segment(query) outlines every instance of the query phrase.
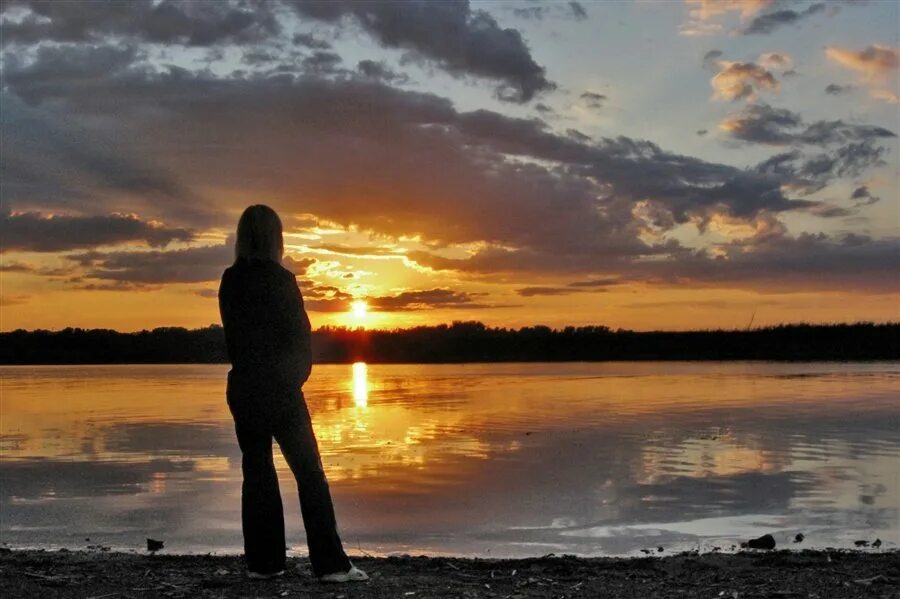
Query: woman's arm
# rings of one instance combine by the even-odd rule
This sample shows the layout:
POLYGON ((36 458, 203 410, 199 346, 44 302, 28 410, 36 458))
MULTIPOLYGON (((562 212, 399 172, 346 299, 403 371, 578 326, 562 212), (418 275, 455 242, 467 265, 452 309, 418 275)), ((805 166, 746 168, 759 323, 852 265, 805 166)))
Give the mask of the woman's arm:
POLYGON ((289 348, 286 358, 286 368, 299 379, 301 386, 310 377, 312 362, 311 337, 311 325, 303 304, 303 299, 295 277, 290 274, 284 314, 285 312, 288 322, 289 348))
POLYGON ((231 287, 229 274, 226 270, 221 279, 220 286, 218 292, 218 297, 220 316, 226 341, 226 349, 229 361, 233 363, 236 355, 233 336, 234 335, 233 328, 231 321, 232 316, 231 297, 231 287))

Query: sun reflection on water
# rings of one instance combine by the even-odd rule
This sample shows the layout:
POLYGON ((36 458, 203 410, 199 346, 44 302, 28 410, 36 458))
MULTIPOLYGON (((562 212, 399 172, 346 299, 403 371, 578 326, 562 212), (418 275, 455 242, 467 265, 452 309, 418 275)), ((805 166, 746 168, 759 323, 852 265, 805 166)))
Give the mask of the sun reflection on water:
POLYGON ((368 401, 368 393, 367 364, 364 362, 357 362, 352 365, 353 378, 352 376, 352 388, 354 401, 356 406, 362 408, 367 407, 368 401))

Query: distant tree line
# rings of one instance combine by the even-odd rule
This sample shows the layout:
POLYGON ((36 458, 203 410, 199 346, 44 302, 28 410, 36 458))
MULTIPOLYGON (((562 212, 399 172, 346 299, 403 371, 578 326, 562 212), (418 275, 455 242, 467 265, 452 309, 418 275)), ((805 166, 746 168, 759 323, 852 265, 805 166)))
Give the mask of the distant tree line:
MULTIPOLYGON (((900 360, 900 323, 867 323, 826 325, 794 324, 744 330, 708 330, 679 332, 612 330, 604 326, 565 327, 559 330, 540 325, 515 329, 488 327, 479 322, 455 322, 450 325, 427 326, 393 330, 375 330, 323 327, 313 333, 314 360, 319 363, 343 363, 361 361, 372 363, 419 363, 535 361, 675 360, 900 360)), ((190 363, 227 363, 223 329, 217 325, 192 330, 170 327, 127 333, 104 329, 22 330, 0 333, 0 364, 190 363)))

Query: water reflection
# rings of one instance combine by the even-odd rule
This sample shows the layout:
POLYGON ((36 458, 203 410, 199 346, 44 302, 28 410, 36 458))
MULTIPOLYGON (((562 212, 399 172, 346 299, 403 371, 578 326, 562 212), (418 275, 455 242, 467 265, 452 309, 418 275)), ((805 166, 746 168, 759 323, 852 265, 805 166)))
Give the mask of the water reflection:
MULTIPOLYGON (((755 533, 774 532, 780 543, 802 529, 810 546, 850 545, 855 538, 880 536, 887 544, 898 543, 900 413, 895 394, 900 368, 897 364, 656 364, 358 365, 317 366, 305 389, 346 541, 370 552, 409 551, 530 556, 551 551, 589 554, 630 552, 652 544, 673 547, 723 543, 755 533)), ((225 366, 104 366, 100 367, 2 367, 3 396, 0 426, 0 535, 8 543, 75 546, 85 537, 117 547, 138 547, 145 536, 163 537, 174 551, 240 550, 240 455, 224 397, 225 366)), ((297 502, 286 500, 290 544, 304 546, 297 502)), ((295 493, 286 463, 277 460, 284 495, 295 493)))
POLYGON ((363 408, 367 406, 368 400, 368 395, 367 364, 364 362, 357 362, 352 365, 352 380, 353 398, 356 406, 363 408))

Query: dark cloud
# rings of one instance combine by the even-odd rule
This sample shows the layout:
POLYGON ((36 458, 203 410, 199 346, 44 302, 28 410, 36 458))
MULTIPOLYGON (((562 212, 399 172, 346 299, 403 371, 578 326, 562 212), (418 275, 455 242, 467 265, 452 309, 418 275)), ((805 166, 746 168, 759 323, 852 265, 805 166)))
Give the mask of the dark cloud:
MULTIPOLYGON (((224 244, 163 251, 118 251, 108 252, 90 251, 66 256, 83 268, 83 274, 72 281, 81 284, 83 289, 98 289, 126 287, 140 288, 157 286, 172 283, 195 283, 219 280, 225 268, 234 262, 233 240, 229 238, 224 244)), ((287 253, 281 264, 296 275, 303 275, 316 260, 311 258, 296 258, 287 253)))
POLYGON ((281 31, 270 3, 222 0, 215 2, 132 0, 128 2, 108 2, 104 0, 80 0, 76 2, 61 2, 54 0, 12 0, 3 4, 4 11, 17 7, 26 7, 30 12, 21 20, 4 19, 0 25, 0 39, 3 45, 16 43, 27 44, 43 41, 66 42, 97 42, 109 37, 128 37, 144 42, 193 46, 206 46, 228 42, 250 43, 266 39, 281 31))
POLYGON ((882 127, 852 124, 840 120, 826 121, 818 121, 811 124, 805 124, 799 114, 785 109, 774 108, 765 104, 755 104, 748 106, 741 111, 730 116, 721 124, 721 128, 729 133, 731 137, 744 141, 779 145, 790 144, 824 145, 857 141, 895 138, 896 134, 882 127))
POLYGON ((847 85, 829 84, 825 89, 825 93, 831 95, 842 95, 848 93, 855 88, 851 85, 847 85))
POLYGON ((702 59, 702 64, 704 68, 712 70, 716 69, 718 64, 718 60, 723 56, 723 51, 716 49, 712 49, 705 53, 702 59))
POLYGON ((522 102, 531 100, 536 94, 554 89, 554 85, 545 77, 545 69, 535 62, 520 31, 510 28, 502 29, 490 14, 481 10, 472 10, 467 0, 451 0, 439 2, 424 0, 411 0, 404 2, 357 2, 350 0, 293 0, 288 3, 303 17, 335 23, 347 15, 385 47, 406 49, 419 58, 434 62, 454 76, 473 76, 499 81, 498 97, 504 100, 522 102))
POLYGON ((606 287, 618 284, 622 281, 616 278, 602 278, 600 279, 595 279, 571 282, 567 285, 570 287, 589 288, 606 287))
POLYGON ((811 16, 824 11, 826 7, 826 3, 817 3, 812 5, 801 11, 797 11, 790 9, 786 9, 770 12, 757 16, 745 27, 740 30, 743 35, 761 34, 767 34, 784 25, 795 24, 811 16))
POLYGON ((358 62, 357 69, 363 76, 389 83, 406 83, 409 79, 407 75, 399 73, 390 68, 383 62, 378 62, 366 59, 358 62))
POLYGON ((720 128, 725 131, 733 138, 749 142, 775 144, 785 144, 793 142, 797 134, 791 131, 803 124, 800 115, 786 109, 774 108, 766 104, 754 104, 748 106, 738 113, 730 115, 720 124, 720 128))
POLYGON ((304 68, 307 72, 322 74, 330 73, 334 72, 338 66, 342 61, 341 57, 337 54, 333 52, 323 51, 317 51, 305 58, 302 63, 304 68))
POLYGON ((292 41, 296 45, 318 50, 330 50, 332 47, 331 43, 325 40, 320 39, 309 33, 298 33, 293 36, 292 41))
POLYGON ((110 283, 114 285, 155 286, 171 283, 193 283, 219 280, 225 268, 234 261, 233 247, 228 244, 164 251, 150 251, 146 252, 130 251, 104 252, 92 251, 70 255, 69 258, 84 268, 84 274, 77 282, 88 280, 110 283))
POLYGON ((603 107, 603 103, 608 99, 606 95, 600 94, 595 92, 587 91, 581 94, 580 98, 587 107, 593 109, 598 109, 603 107))
POLYGON ((588 18, 588 14, 586 9, 580 2, 574 1, 569 1, 568 5, 573 17, 577 20, 584 20, 588 18))
POLYGON ((871 205, 880 201, 880 197, 873 196, 867 186, 863 185, 856 188, 851 195, 851 200, 854 201, 856 207, 859 207, 871 205))
POLYGON ((808 210, 809 213, 819 217, 826 218, 846 217, 855 214, 855 212, 842 207, 824 202, 822 202, 812 206, 808 210))
POLYGON ((548 296, 565 295, 578 292, 580 290, 566 287, 531 286, 517 289, 516 293, 524 297, 543 296, 548 296))
POLYGON ((601 286, 577 286, 571 285, 563 287, 537 286, 532 286, 516 289, 517 294, 524 297, 543 296, 552 296, 567 295, 575 293, 581 293, 590 292, 594 293, 607 291, 601 286))
MULTIPOLYGON (((754 170, 759 173, 775 176, 783 180, 800 193, 807 194, 818 191, 837 178, 848 177, 857 177, 868 169, 885 165, 884 157, 887 153, 887 148, 876 145, 872 138, 857 142, 849 143, 835 149, 813 154, 804 153, 796 149, 775 155, 757 165, 754 170)), ((817 203, 807 202, 799 209, 809 209, 817 203)))
POLYGON ((14 213, 7 212, 0 215, 0 235, 3 239, 0 252, 17 251, 53 252, 96 246, 140 242, 153 246, 163 246, 174 240, 186 241, 192 239, 193 233, 187 229, 171 228, 158 223, 145 221, 134 215, 123 215, 117 214, 97 216, 44 215, 36 212, 14 213))
POLYGON ((78 126, 79 119, 24 104, 22 97, 35 102, 44 101, 43 92, 58 96, 64 94, 93 94, 90 90, 79 91, 78 83, 59 83, 66 78, 36 65, 32 70, 45 72, 39 77, 17 77, 17 72, 4 69, 4 79, 7 85, 22 92, 21 96, 0 91, 0 131, 0 187, 5 205, 19 210, 33 208, 82 212, 87 206, 96 211, 138 211, 147 216, 200 226, 215 223, 220 216, 213 208, 181 182, 177 176, 159 166, 154 158, 128 146, 129 141, 122 130, 112 134, 78 126), (48 82, 57 87, 51 91, 48 82))
POLYGON ((36 275, 46 277, 60 277, 69 276, 74 273, 74 269, 70 267, 41 267, 26 263, 16 261, 8 262, 0 263, 0 272, 9 272, 36 275))
POLYGON ((508 10, 516 17, 528 20, 541 21, 550 16, 555 15, 559 17, 573 19, 577 21, 582 21, 588 19, 588 13, 584 6, 579 2, 573 1, 564 5, 557 3, 548 3, 519 7, 514 7, 508 10))
POLYGON ((835 238, 822 233, 814 234, 804 233, 796 237, 777 233, 764 239, 733 242, 722 247, 724 257, 712 259, 698 255, 671 265, 671 272, 664 272, 660 265, 647 265, 644 275, 658 281, 699 282, 712 283, 721 286, 749 287, 772 291, 782 291, 800 288, 811 289, 849 289, 879 293, 894 293, 900 290, 900 276, 894 266, 900 253, 900 238, 876 239, 861 235, 847 234, 835 238), (746 251, 747 246, 752 247, 752 251, 746 251))
POLYGON ((551 12, 552 7, 548 5, 538 5, 534 6, 516 7, 511 9, 513 15, 520 18, 530 20, 542 20, 551 12))
POLYGON ((426 290, 406 291, 396 295, 367 298, 367 302, 372 310, 392 312, 397 311, 409 311, 434 308, 464 308, 469 309, 483 307, 488 307, 478 302, 476 298, 479 294, 457 291, 450 289, 439 288, 426 290))
POLYGON ((887 152, 886 148, 874 145, 873 141, 868 140, 856 143, 850 143, 835 150, 818 154, 808 159, 798 168, 797 172, 801 178, 821 182, 820 188, 832 178, 851 177, 856 177, 862 174, 865 170, 878 166, 885 165, 884 157, 887 152))

